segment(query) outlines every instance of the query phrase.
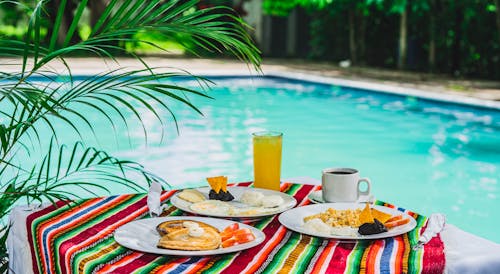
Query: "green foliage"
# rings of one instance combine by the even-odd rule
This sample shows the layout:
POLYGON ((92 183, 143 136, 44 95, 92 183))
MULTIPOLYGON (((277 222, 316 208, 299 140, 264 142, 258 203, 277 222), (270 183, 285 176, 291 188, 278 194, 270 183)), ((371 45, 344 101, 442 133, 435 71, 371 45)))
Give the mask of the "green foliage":
MULTIPOLYGON (((141 164, 115 158, 101 149, 85 146, 83 136, 92 133, 97 139, 99 134, 94 130, 92 119, 75 109, 83 107, 108 121, 117 136, 117 123, 124 124, 127 129, 134 121, 125 117, 132 115, 142 127, 146 144, 148 132, 138 108, 148 110, 162 125, 162 129, 167 126, 166 118, 160 115, 160 109, 169 112, 177 125, 175 115, 166 102, 170 100, 178 101, 200 114, 200 110, 189 101, 191 96, 210 98, 205 91, 208 81, 185 72, 171 72, 149 67, 139 56, 131 54, 144 64, 144 69, 103 71, 84 79, 75 79, 65 57, 80 52, 96 55, 116 61, 115 53, 128 54, 118 43, 146 44, 164 51, 162 45, 135 34, 146 32, 157 32, 173 40, 180 37, 206 50, 218 52, 228 52, 258 68, 260 63, 259 53, 246 32, 244 24, 226 8, 215 7, 203 10, 195 10, 196 1, 173 1, 111 0, 95 25, 88 29, 82 39, 73 39, 81 33, 77 26, 82 26, 82 15, 89 1, 79 1, 63 38, 59 37, 57 29, 61 24, 68 0, 61 0, 59 7, 51 18, 45 11, 51 0, 38 0, 29 7, 29 19, 20 39, 11 37, 0 37, 0 51, 4 55, 17 58, 18 63, 0 64, 3 67, 15 68, 0 73, 0 217, 3 221, 16 203, 39 203, 78 198, 81 194, 95 195, 113 185, 125 186, 134 191, 144 190, 144 186, 153 181, 167 182, 142 168, 141 164), (81 140, 71 146, 61 145, 59 124, 65 124, 80 136, 81 140), (188 88, 172 84, 167 80, 180 76, 187 76, 200 82, 199 88, 188 88), (35 147, 41 147, 43 151, 41 158, 31 166, 17 155, 36 156, 35 147), (61 77, 49 64, 58 61, 66 66, 69 75, 61 77), (50 129, 50 135, 42 133, 41 126, 50 129)), ((2 225, 0 232, 0 272, 6 272, 6 260, 5 237, 8 226, 2 225)), ((0 5, 4 5, 21 4, 13 1, 0 1, 0 5)))
POLYGON ((264 0, 262 4, 263 9, 264 13, 271 15, 278 16, 287 16, 291 10, 297 6, 299 1, 297 0, 289 0, 291 1, 283 0, 264 0))
POLYGON ((266 14, 285 16, 293 9, 297 7, 305 8, 309 13, 309 48, 306 54, 313 59, 338 61, 353 58, 350 48, 354 42, 357 53, 358 63, 369 66, 395 68, 399 51, 398 42, 400 31, 401 13, 406 9, 408 14, 407 25, 407 58, 405 62, 408 69, 451 74, 455 76, 466 76, 496 79, 500 79, 500 23, 496 23, 496 15, 500 18, 500 14, 494 1, 486 0, 468 1, 464 0, 454 1, 425 0, 419 1, 397 0, 365 0, 361 1, 341 0, 296 0, 292 1, 280 0, 264 0, 263 5, 266 14), (354 13, 354 26, 350 26, 349 13, 354 13), (355 39, 349 39, 351 33, 355 39), (435 53, 432 58, 431 48, 435 53))

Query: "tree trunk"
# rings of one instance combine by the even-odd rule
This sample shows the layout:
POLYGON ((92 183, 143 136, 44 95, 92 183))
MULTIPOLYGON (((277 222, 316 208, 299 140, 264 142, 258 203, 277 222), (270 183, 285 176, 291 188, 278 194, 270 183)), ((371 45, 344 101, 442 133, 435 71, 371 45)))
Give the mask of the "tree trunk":
POLYGON ((456 3, 455 17, 454 28, 453 33, 454 31, 454 37, 452 47, 452 58, 451 73, 458 76, 460 73, 461 68, 461 64, 460 60, 461 58, 462 38, 462 25, 464 17, 463 7, 460 3, 456 3))
POLYGON ((436 0, 431 0, 430 2, 430 6, 429 37, 429 46, 428 57, 429 69, 432 73, 434 71, 436 64, 436 14, 435 16, 436 10, 436 0))
POLYGON ((497 33, 499 40, 499 44, 500 42, 500 1, 498 0, 494 0, 495 5, 496 9, 496 19, 497 29, 497 33))
MULTIPOLYGON (((71 23, 74 18, 74 11, 77 5, 71 1, 67 1, 61 20, 58 31, 57 36, 57 45, 61 45, 63 44, 69 28, 71 23)), ((61 0, 48 1, 48 18, 50 21, 50 27, 48 31, 47 39, 50 39, 55 28, 54 26, 57 16, 57 14, 61 4, 61 0)), ((79 37, 76 32, 71 39, 70 43, 75 43, 79 41, 79 37)))
POLYGON ((356 34, 355 13, 354 7, 349 8, 349 44, 351 63, 356 65, 357 61, 357 55, 356 34))
POLYGON ((366 20, 364 15, 361 11, 358 14, 359 29, 358 34, 358 56, 359 64, 364 65, 366 64, 366 54, 365 56, 366 48, 366 38, 365 40, 366 34, 366 20))
POLYGON ((401 14, 400 21, 399 45, 399 51, 397 67, 399 69, 403 69, 405 68, 407 53, 407 15, 408 17, 407 5, 405 4, 404 8, 401 14))
POLYGON ((91 27, 94 27, 101 15, 104 11, 109 1, 105 0, 91 0, 90 2, 89 0, 90 18, 90 23, 91 27))

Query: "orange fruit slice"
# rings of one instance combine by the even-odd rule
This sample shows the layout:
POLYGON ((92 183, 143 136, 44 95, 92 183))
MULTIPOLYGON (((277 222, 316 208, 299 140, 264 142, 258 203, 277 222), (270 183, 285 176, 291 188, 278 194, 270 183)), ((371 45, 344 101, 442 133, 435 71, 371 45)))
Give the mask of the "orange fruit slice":
POLYGON ((389 229, 394 227, 403 225, 408 223, 411 220, 408 218, 404 218, 406 219, 400 219, 386 223, 385 222, 384 226, 389 229))
POLYGON ((389 219, 385 222, 384 221, 384 225, 385 223, 389 223, 395 221, 397 221, 403 218, 403 216, 401 215, 397 215, 395 216, 394 216, 389 219))

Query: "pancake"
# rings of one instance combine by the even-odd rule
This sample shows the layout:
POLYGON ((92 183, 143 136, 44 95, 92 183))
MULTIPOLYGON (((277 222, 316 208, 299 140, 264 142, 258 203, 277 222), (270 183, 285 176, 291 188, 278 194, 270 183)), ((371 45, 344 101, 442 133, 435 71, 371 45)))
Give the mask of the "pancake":
POLYGON ((218 231, 215 227, 212 226, 202 222, 191 220, 172 220, 174 221, 169 221, 163 222, 158 225, 157 225, 156 229, 161 236, 180 230, 187 228, 183 225, 186 223, 195 223, 197 224, 204 229, 208 227, 209 228, 218 231))
POLYGON ((210 225, 201 222, 189 221, 180 221, 180 226, 178 221, 171 221, 173 222, 164 226, 171 232, 169 232, 161 237, 157 245, 160 248, 192 251, 203 250, 211 250, 219 248, 221 242, 221 238, 218 230, 210 225), (196 237, 190 235, 190 228, 185 227, 182 223, 189 222, 196 226, 196 224, 203 229, 203 233, 196 237))

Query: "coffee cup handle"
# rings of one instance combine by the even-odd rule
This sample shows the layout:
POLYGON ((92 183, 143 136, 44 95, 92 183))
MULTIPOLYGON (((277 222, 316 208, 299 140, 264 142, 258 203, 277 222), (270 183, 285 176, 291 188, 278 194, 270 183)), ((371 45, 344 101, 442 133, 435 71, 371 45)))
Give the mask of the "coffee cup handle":
POLYGON ((371 184, 370 180, 367 178, 362 178, 358 180, 358 197, 360 197, 362 195, 368 195, 370 194, 371 184), (360 191, 360 185, 362 182, 366 182, 367 184, 367 190, 365 191, 360 191))

